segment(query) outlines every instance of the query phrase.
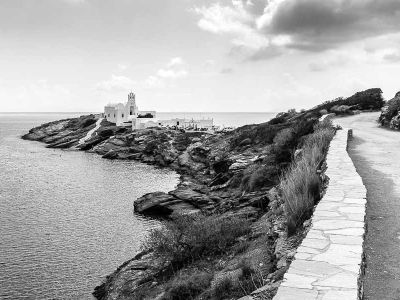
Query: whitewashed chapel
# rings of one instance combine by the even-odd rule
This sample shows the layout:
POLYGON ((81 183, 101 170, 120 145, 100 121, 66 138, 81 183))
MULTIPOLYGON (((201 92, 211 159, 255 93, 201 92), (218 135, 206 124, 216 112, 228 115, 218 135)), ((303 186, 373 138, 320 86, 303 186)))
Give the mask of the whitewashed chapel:
POLYGON ((182 119, 176 118, 168 120, 161 120, 157 121, 156 115, 156 111, 139 111, 136 102, 136 95, 131 91, 128 95, 128 100, 124 105, 123 103, 109 104, 104 107, 104 117, 108 122, 114 123, 118 126, 132 126, 132 130, 142 129, 152 127, 161 127, 178 128, 192 130, 209 130, 214 129, 213 123, 213 119, 201 119, 197 120, 193 119, 182 119))
POLYGON ((110 122, 114 123, 118 126, 130 126, 131 123, 133 129, 137 129, 149 127, 158 125, 156 122, 156 111, 139 111, 136 102, 136 95, 131 91, 128 95, 128 100, 125 104, 121 103, 111 104, 106 105, 104 109, 104 117, 110 122))

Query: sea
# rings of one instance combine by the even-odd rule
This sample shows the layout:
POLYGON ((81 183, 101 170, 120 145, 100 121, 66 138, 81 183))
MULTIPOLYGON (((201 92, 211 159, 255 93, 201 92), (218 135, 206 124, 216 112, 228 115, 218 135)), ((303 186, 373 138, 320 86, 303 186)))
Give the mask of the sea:
MULTIPOLYGON (((95 286, 99 284, 122 263, 131 258, 141 249, 142 242, 151 229, 160 226, 160 221, 134 214, 133 209, 134 200, 146 193, 157 191, 167 192, 175 187, 180 177, 174 172, 131 161, 106 160, 95 154, 71 150, 50 149, 40 142, 22 140, 20 137, 31 128, 50 121, 79 116, 86 113, 0 113, 0 299, 94 299, 91 293, 95 286)), ((215 126, 234 127, 265 122, 273 117, 276 113, 158 113, 159 119, 180 118, 213 118, 215 126)))

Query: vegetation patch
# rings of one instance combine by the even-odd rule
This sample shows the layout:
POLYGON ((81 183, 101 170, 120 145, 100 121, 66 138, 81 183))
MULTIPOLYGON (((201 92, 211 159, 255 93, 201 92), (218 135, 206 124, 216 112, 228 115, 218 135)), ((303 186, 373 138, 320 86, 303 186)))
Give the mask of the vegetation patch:
POLYGON ((211 216, 197 215, 195 216, 183 216, 178 218, 172 222, 167 222, 165 226, 151 231, 144 245, 144 249, 153 249, 155 256, 163 258, 171 263, 174 270, 183 266, 205 257, 226 253, 230 247, 234 244, 238 237, 246 235, 250 233, 250 221, 240 217, 232 216, 227 217, 223 216, 211 216))
POLYGON ((314 133, 308 136, 305 140, 300 157, 293 162, 281 179, 280 189, 281 188, 287 222, 288 233, 292 234, 301 226, 303 222, 311 216, 312 210, 315 204, 319 200, 321 188, 321 180, 318 173, 325 158, 330 142, 335 134, 335 130, 329 121, 324 121, 323 123, 316 126, 314 133))
POLYGON ((210 286, 211 281, 214 277, 210 273, 206 272, 197 271, 197 272, 186 274, 185 273, 175 277, 168 285, 166 289, 165 295, 163 296, 163 300, 187 300, 194 299, 210 286))

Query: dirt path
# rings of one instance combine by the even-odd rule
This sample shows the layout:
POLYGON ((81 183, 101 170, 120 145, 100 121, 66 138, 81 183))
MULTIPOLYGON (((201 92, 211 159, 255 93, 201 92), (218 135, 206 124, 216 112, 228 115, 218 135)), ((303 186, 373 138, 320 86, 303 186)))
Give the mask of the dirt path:
POLYGON ((380 113, 365 113, 359 115, 338 119, 338 123, 345 127, 353 128, 354 138, 350 144, 349 152, 358 172, 361 176, 367 189, 367 232, 365 240, 366 270, 364 281, 364 300, 400 299, 400 132, 380 128, 376 122, 380 113))

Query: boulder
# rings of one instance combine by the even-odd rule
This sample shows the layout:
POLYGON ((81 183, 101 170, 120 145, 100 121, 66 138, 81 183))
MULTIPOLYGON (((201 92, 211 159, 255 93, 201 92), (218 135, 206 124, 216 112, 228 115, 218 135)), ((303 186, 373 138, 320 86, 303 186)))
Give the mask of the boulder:
MULTIPOLYGON (((178 216, 193 214, 201 212, 200 210, 190 203, 190 201, 187 202, 172 195, 161 192, 156 192, 147 194, 137 199, 134 203, 134 211, 138 213, 168 217, 174 218, 178 216)), ((183 197, 184 197, 184 193, 178 193, 183 197)), ((187 196, 190 194, 186 194, 187 196)))
POLYGON ((178 163, 180 167, 186 168, 192 171, 196 172, 201 170, 205 168, 205 166, 203 163, 195 162, 192 159, 190 155, 186 150, 185 152, 181 154, 178 158, 178 163))
POLYGON ((190 203, 194 206, 196 207, 200 207, 214 202, 206 195, 192 190, 192 189, 185 187, 180 187, 175 190, 169 192, 169 195, 171 195, 186 202, 190 203))
POLYGON ((115 150, 111 150, 109 151, 105 154, 101 157, 103 158, 110 159, 117 159, 118 157, 118 152, 114 151, 115 150))
POLYGON ((210 148, 206 147, 199 142, 196 142, 196 143, 189 146, 187 150, 191 157, 194 162, 205 163, 209 162, 208 161, 208 155, 210 151, 210 148))
POLYGON ((173 210, 168 208, 168 205, 174 204, 177 202, 182 202, 173 196, 169 194, 162 192, 155 192, 146 194, 134 201, 134 211, 138 213, 149 213, 164 214, 169 215, 173 210))
POLYGON ((170 263, 163 258, 155 257, 152 251, 143 251, 135 256, 133 259, 127 261, 123 264, 113 273, 106 278, 105 282, 95 288, 93 295, 96 299, 101 300, 122 299, 120 295, 125 295, 124 299, 131 299, 135 298, 135 291, 144 286, 149 285, 153 282, 155 277, 170 263))
POLYGON ((242 140, 239 144, 239 146, 242 146, 240 147, 244 146, 249 145, 253 142, 252 141, 250 138, 246 138, 242 140))

